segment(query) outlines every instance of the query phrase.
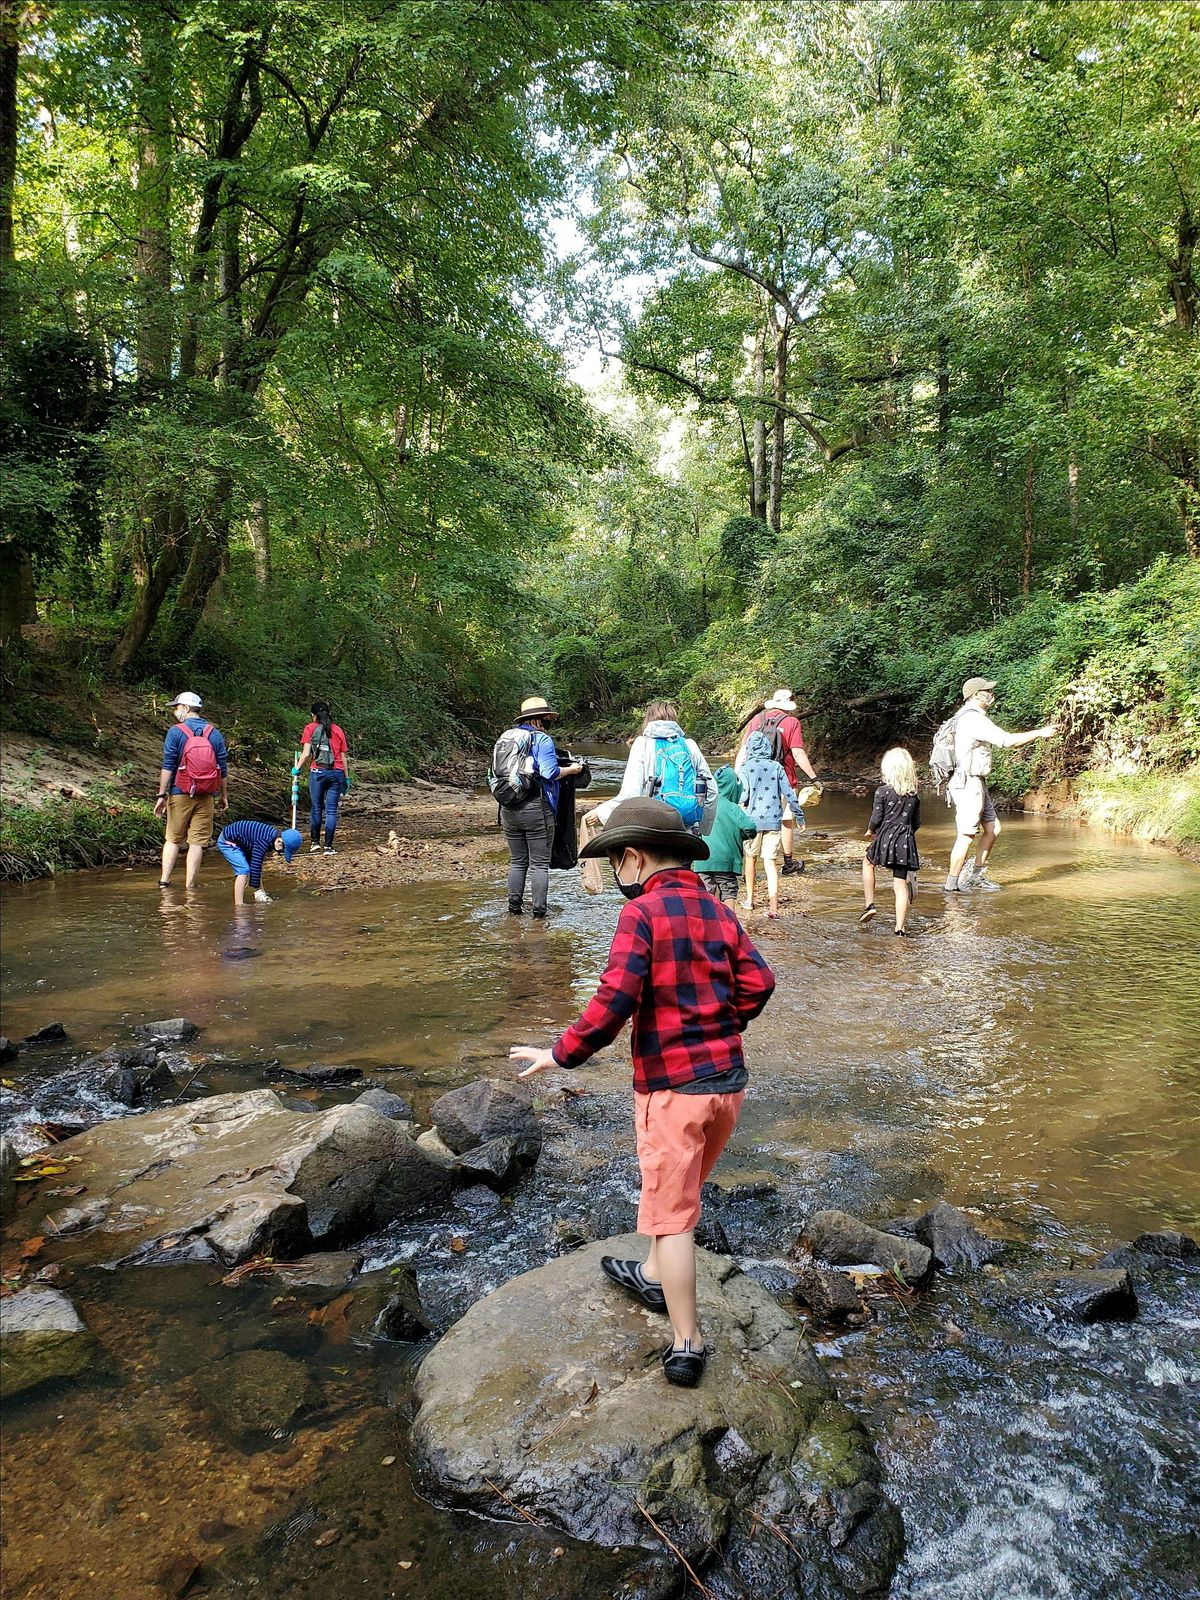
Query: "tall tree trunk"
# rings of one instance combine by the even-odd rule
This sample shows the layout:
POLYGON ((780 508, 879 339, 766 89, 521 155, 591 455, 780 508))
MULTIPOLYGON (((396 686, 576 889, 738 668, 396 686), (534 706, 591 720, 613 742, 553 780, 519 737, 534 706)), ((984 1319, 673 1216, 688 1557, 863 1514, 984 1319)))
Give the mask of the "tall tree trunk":
POLYGON ((197 616, 203 611, 209 595, 221 572, 221 565, 229 542, 232 489, 232 481, 226 476, 218 486, 211 506, 192 540, 189 557, 175 602, 175 613, 177 617, 197 616))
POLYGON ((253 556, 256 581, 261 589, 269 584, 271 576, 270 528, 268 503, 265 496, 259 495, 252 501, 247 525, 253 556))
POLYGON ((1034 450, 1032 444, 1027 447, 1024 495, 1022 581, 1022 594, 1027 598, 1031 592, 1032 570, 1034 484, 1034 450))
POLYGON ((772 387, 772 397, 776 403, 772 425, 771 469, 767 521, 773 532, 778 535, 781 531, 782 510, 783 473, 786 446, 785 413, 781 408, 787 404, 787 372, 790 319, 785 316, 778 320, 773 319, 774 343, 774 361, 772 387))
POLYGON ((14 311, 9 299, 12 293, 12 269, 15 258, 13 222, 13 196, 16 178, 18 138, 17 119, 17 95, 19 60, 19 36, 16 6, 4 5, 0 10, 0 340, 11 325, 14 311))
MULTIPOLYGON (((1195 332, 1198 295, 1194 266, 1197 245, 1200 241, 1200 229, 1189 208, 1178 218, 1176 236, 1176 256, 1171 262, 1170 292, 1174 306, 1176 326, 1189 340, 1195 332)), ((1197 468, 1200 445, 1194 433, 1182 439, 1178 450, 1181 518, 1187 549, 1193 558, 1200 559, 1200 485, 1197 468)))
POLYGON ((937 449, 940 455, 946 450, 948 442, 950 404, 949 342, 946 335, 942 334, 937 338, 937 449))
POLYGON ((171 101, 172 46, 170 21, 158 0, 149 0, 139 10, 136 128, 137 152, 136 206, 138 231, 135 252, 135 272, 138 302, 137 349, 138 378, 143 383, 164 383, 170 378, 172 345, 170 205, 172 152, 171 101))
POLYGON ((132 613, 110 658, 110 666, 118 676, 127 671, 146 641, 156 621, 163 602, 183 563, 186 528, 181 508, 175 504, 166 513, 165 542, 147 581, 140 590, 132 613))
MULTIPOLYGON (((19 60, 19 31, 16 7, 5 5, 0 11, 0 370, 2 374, 7 342, 15 337, 17 320, 14 262, 13 196, 16 178, 18 137, 17 120, 17 95, 19 60)), ((9 544, 0 546, 0 643, 19 633, 23 624, 36 619, 31 558, 27 551, 9 544)))
MULTIPOLYGON (((764 414, 760 410, 755 416, 752 424, 751 447, 751 515, 760 520, 766 520, 767 500, 767 426, 764 414)), ((756 397, 766 398, 765 332, 761 327, 754 337, 752 391, 756 397)))

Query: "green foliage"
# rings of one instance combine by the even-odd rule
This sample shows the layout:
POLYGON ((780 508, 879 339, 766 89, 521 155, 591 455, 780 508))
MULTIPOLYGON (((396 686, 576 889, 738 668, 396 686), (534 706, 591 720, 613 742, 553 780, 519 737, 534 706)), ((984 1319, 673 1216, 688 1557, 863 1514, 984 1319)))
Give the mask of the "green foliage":
POLYGON ((90 867, 153 859, 162 842, 162 825, 148 804, 124 801, 114 795, 96 794, 86 799, 57 802, 41 807, 6 804, 0 826, 0 879, 22 881, 69 868, 90 867))

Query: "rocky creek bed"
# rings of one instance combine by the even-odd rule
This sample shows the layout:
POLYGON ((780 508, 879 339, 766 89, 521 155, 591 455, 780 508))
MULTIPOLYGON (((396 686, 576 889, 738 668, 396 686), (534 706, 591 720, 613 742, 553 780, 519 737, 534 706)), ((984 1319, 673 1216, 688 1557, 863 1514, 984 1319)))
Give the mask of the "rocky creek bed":
MULTIPOLYGON (((63 1028, 24 1045, 44 1071, 4 1092, 15 1115, 5 1149, 7 1228, 0 1364, 10 1445, 32 1470, 9 1475, 8 1510, 24 1531, 6 1551, 14 1595, 91 1594, 99 1572, 129 1595, 348 1595, 367 1582, 387 1593, 669 1597, 697 1584, 719 1598, 795 1592, 817 1600, 918 1591, 888 1477, 925 1459, 949 1540, 983 1539, 967 1488, 935 1443, 1011 1449, 1012 1395, 1039 1380, 1039 1427, 1090 1399, 1103 1407, 1109 1371, 1135 1390, 1109 1402, 1154 1413, 1156 1520, 1140 1594, 1185 1594, 1190 1561, 1185 1332, 1200 1307, 1200 1251, 1186 1234, 1163 1229, 1085 1256, 1047 1220, 1041 1231, 961 1210, 920 1189, 925 1174, 723 1164, 706 1197, 699 1297, 715 1356, 697 1392, 669 1390, 657 1366, 666 1327, 601 1278, 598 1254, 630 1251, 637 1169, 623 1144, 624 1096, 476 1080, 430 1100, 424 1125, 405 1098, 338 1064, 259 1065, 263 1087, 199 1094, 207 1070, 196 1027, 176 1018, 78 1059, 63 1028), (38 1530, 38 1508, 73 1506, 74 1538, 38 1530), (868 1194, 907 1202, 900 1214, 853 1214, 868 1194), (167 1497, 146 1493, 137 1458, 173 1485, 167 1497)), ((1137 1483, 1147 1432, 1133 1428, 1113 1457, 1137 1483)), ((1114 1596, 1128 1562, 1118 1542, 1104 1554, 1114 1596)), ((1125 1532, 1146 1560, 1146 1528, 1125 1532)), ((1054 1507, 1033 1501, 1051 1532, 1054 1507)))

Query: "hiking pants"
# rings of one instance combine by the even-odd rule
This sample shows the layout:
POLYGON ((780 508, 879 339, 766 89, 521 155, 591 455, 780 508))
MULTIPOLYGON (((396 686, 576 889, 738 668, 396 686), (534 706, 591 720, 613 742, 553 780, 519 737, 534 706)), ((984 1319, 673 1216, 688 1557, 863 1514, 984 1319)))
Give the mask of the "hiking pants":
POLYGON ((547 907, 550 862, 554 833, 554 814, 540 792, 517 807, 501 807, 501 821, 511 858, 507 879, 507 893, 510 908, 520 907, 523 899, 527 876, 530 880, 532 908, 535 915, 544 915, 547 907))
POLYGON ((340 770, 316 768, 309 772, 311 842, 319 842, 323 815, 325 830, 325 842, 327 846, 332 845, 337 824, 338 808, 342 792, 343 775, 340 770))

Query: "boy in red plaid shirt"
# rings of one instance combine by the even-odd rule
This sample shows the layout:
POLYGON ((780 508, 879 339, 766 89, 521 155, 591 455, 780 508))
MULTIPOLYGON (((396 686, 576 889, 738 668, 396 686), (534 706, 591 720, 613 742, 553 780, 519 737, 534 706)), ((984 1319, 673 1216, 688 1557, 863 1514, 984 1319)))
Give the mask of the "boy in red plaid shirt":
POLYGON ((602 1257, 604 1273, 650 1309, 669 1314, 675 1338, 662 1359, 668 1381, 690 1388, 700 1381, 706 1357, 697 1322, 694 1230, 700 1218, 700 1190, 735 1127, 747 1081, 740 1035, 773 994, 775 978, 731 910, 710 894, 688 863, 708 856, 707 844, 687 831, 677 810, 655 799, 630 799, 615 807, 604 828, 580 854, 609 857, 618 886, 630 902, 621 911, 606 970, 593 1000, 550 1050, 514 1045, 509 1058, 526 1065, 521 1078, 555 1067, 575 1068, 614 1039, 631 1016, 636 1140, 642 1183, 637 1228, 652 1240, 645 1263, 602 1257))

